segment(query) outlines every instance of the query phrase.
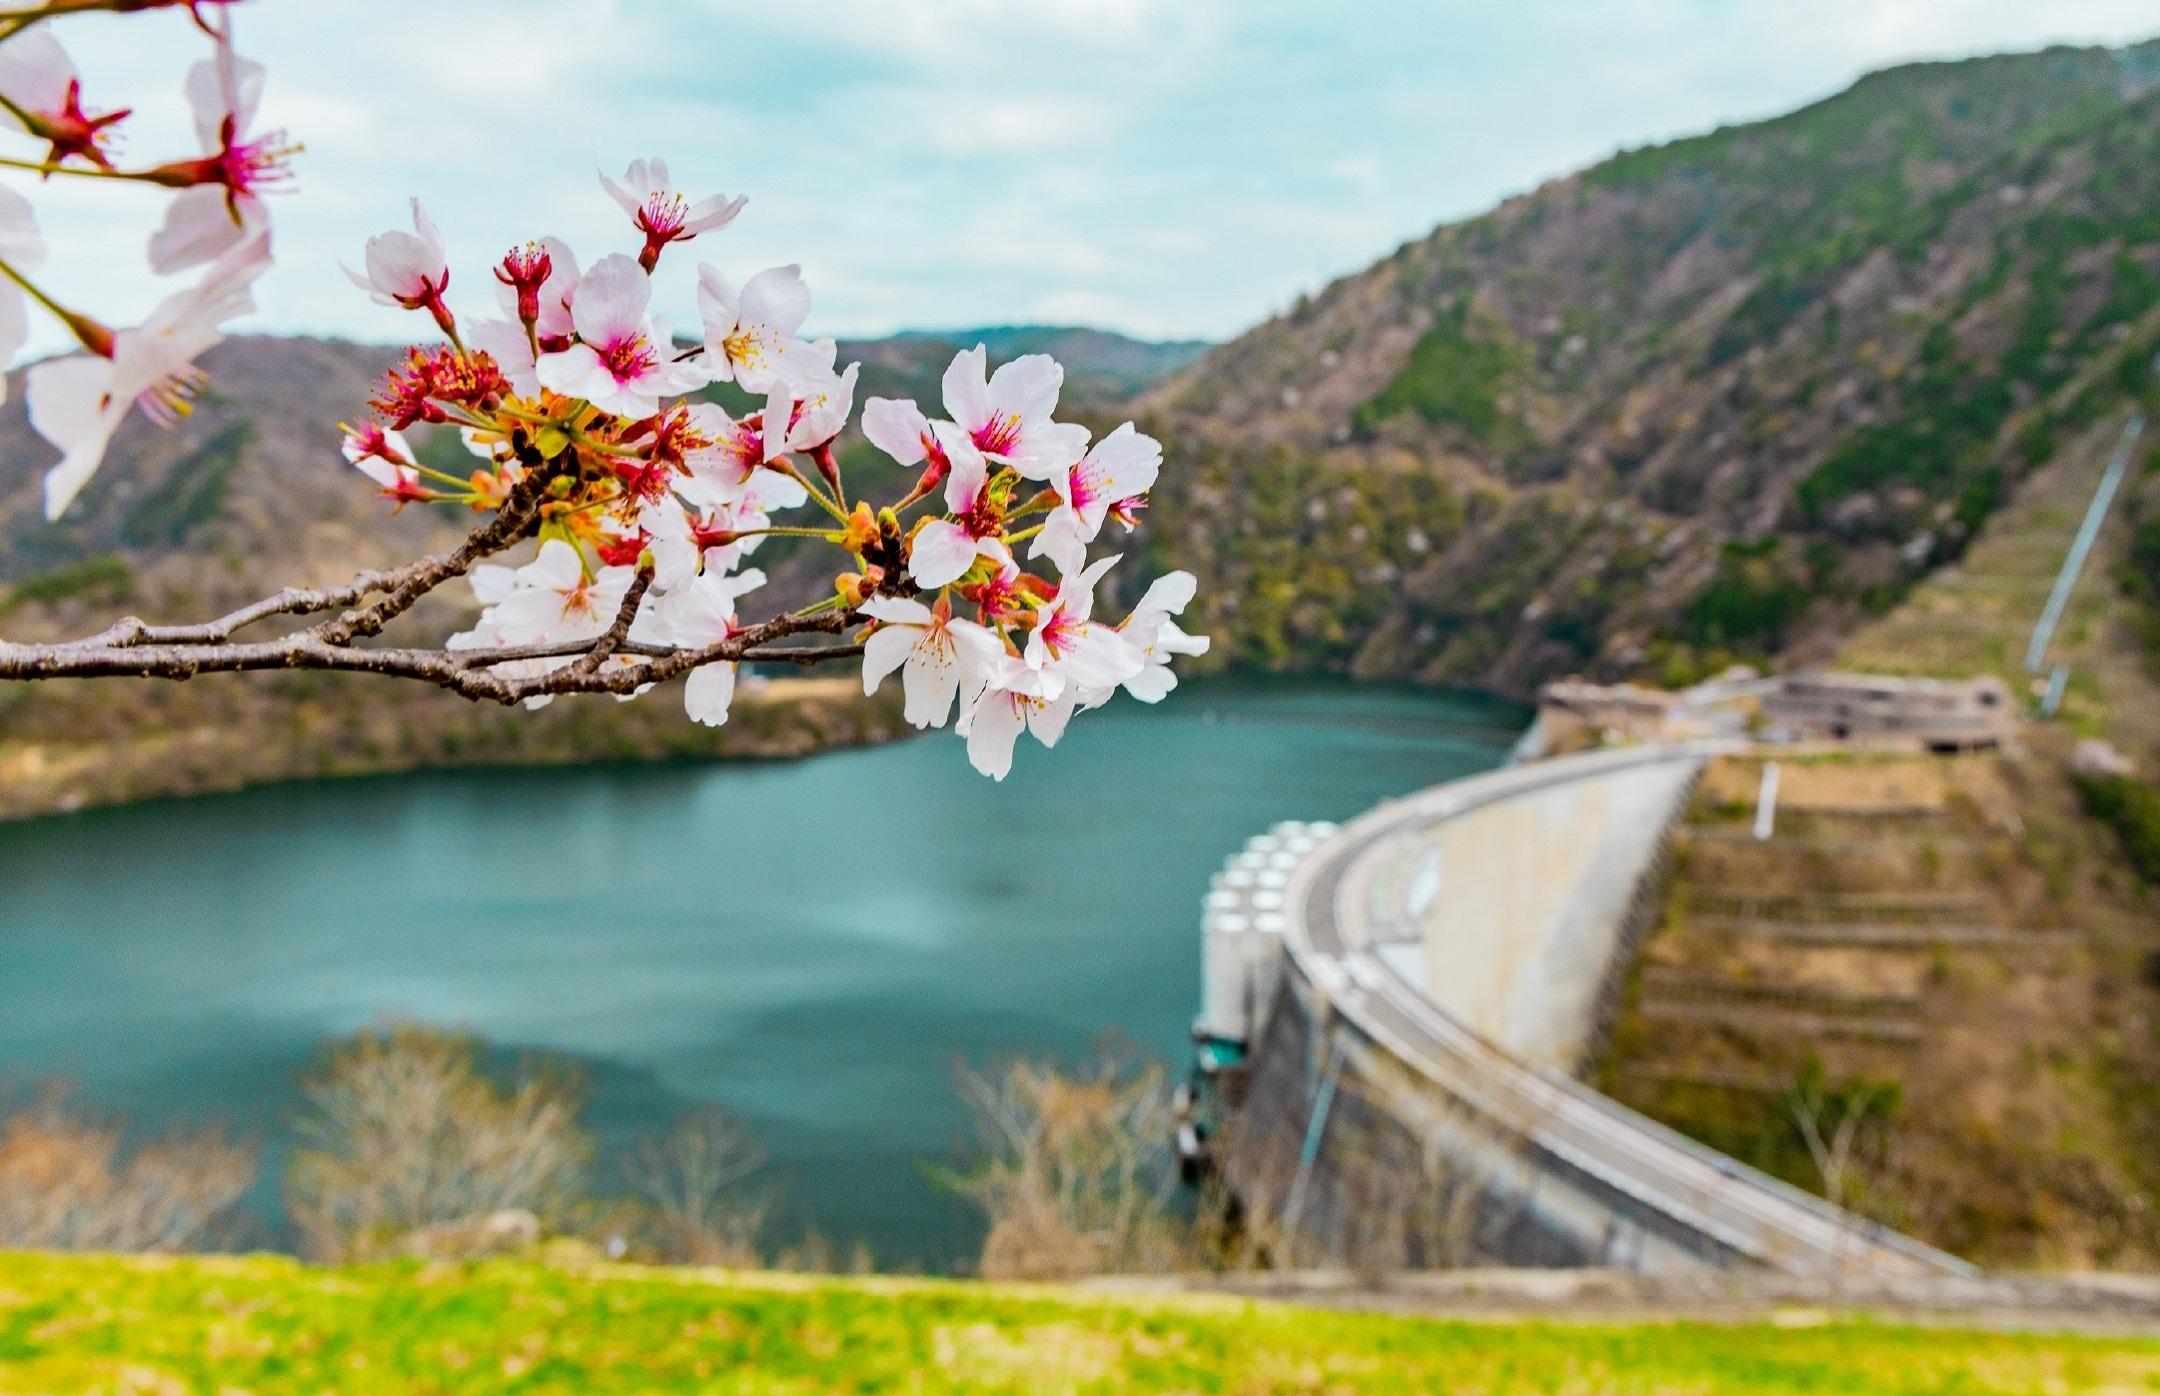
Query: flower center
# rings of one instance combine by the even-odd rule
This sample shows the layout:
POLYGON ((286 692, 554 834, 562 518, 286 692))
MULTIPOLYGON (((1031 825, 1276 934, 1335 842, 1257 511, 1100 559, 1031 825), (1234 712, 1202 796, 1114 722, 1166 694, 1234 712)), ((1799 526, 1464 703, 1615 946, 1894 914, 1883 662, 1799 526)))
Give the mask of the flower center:
POLYGON ((686 202, 681 195, 670 191, 661 191, 650 195, 640 210, 637 221, 638 226, 652 237, 664 241, 672 238, 681 232, 686 219, 686 202))
POLYGON ((652 370, 657 365, 657 355, 652 345, 643 333, 634 333, 610 343, 600 350, 600 359, 618 383, 633 381, 652 370))
POLYGON ((977 448, 989 455, 1007 455, 1020 441, 1022 422, 1018 414, 996 414, 971 434, 977 448))
POLYGON ((170 372, 137 394, 136 401, 144 415, 160 426, 170 427, 192 412, 196 395, 206 386, 209 380, 207 373, 190 365, 170 372))

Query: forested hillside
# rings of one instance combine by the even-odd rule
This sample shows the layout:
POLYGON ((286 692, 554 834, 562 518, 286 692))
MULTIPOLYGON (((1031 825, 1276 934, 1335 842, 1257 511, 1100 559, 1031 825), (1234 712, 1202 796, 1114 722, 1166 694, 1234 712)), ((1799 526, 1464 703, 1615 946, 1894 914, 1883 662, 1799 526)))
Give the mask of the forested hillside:
POLYGON ((1199 569, 1208 622, 1239 660, 1518 688, 1566 670, 1683 679, 1734 657, 1822 657, 1840 634, 1894 605, 1921 576, 1958 557, 1977 528, 2065 441, 2149 388, 2160 312, 2160 43, 1901 66, 1788 116, 1624 154, 1404 247, 1371 269, 1336 282, 1152 391, 1143 404, 1188 462, 1159 492, 1151 544, 1157 561, 1199 569))

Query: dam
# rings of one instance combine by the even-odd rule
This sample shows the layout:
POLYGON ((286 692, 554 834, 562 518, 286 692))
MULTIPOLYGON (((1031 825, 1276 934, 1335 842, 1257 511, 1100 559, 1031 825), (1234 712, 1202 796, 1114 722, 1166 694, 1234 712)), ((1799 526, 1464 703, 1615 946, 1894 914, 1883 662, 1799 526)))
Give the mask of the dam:
POLYGON ((1222 1179, 1245 1224, 1295 1265, 1437 1267, 1464 1264, 1609 1267, 1662 1275, 1756 1267, 1796 1275, 1857 1274, 1891 1278, 1974 1273, 1966 1263, 1743 1165, 1611 1101, 1576 1079, 1610 1018, 1636 940, 1655 916, 1668 840, 1708 759, 1736 743, 1720 738, 1591 751, 1504 768, 1394 800, 1340 826, 1284 824, 1253 840, 1215 880, 1205 907, 1202 1011, 1195 1025, 1200 1093, 1180 1145, 1222 1179))

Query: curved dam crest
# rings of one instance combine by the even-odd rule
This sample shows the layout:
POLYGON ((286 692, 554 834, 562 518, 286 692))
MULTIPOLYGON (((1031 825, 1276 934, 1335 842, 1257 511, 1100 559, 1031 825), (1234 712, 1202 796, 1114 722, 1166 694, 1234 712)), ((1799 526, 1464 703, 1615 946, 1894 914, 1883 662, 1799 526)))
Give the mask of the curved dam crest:
POLYGON ((1343 826, 1279 826, 1234 860, 1209 897, 1201 1062, 1225 1105, 1215 1157, 1253 1226, 1272 1230, 1298 1263, 1595 1265, 1669 1274, 1754 1266, 1798 1274, 1853 1271, 1885 1276, 1971 1273, 1971 1266, 1727 1158, 1607 1099, 1571 1076, 1598 1039, 1634 940, 1654 913, 1658 859, 1707 759, 1728 743, 1711 741, 1589 752, 1472 776, 1385 804, 1343 826))

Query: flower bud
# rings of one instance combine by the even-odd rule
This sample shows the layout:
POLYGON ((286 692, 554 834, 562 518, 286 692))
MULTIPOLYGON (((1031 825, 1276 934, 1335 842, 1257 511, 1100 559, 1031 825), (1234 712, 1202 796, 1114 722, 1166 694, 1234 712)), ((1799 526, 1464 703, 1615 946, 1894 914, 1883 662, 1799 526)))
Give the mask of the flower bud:
POLYGON ((530 329, 538 322, 540 309, 539 300, 541 289, 553 272, 553 261, 546 249, 536 242, 528 242, 507 252, 493 273, 497 280, 515 292, 518 320, 530 329))
POLYGON ((842 539, 842 545, 850 552, 860 556, 874 547, 882 535, 879 519, 871 512, 868 503, 858 503, 849 518, 842 539))

